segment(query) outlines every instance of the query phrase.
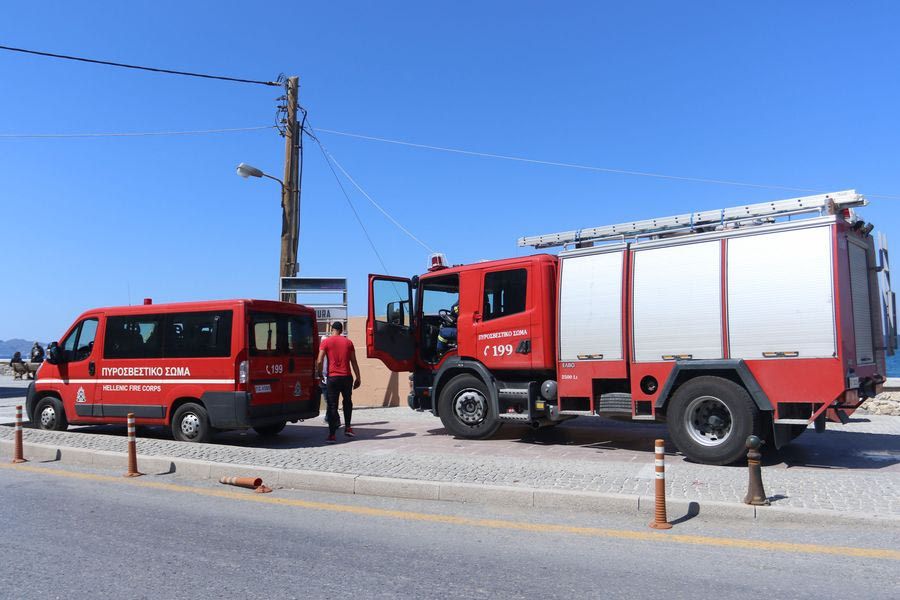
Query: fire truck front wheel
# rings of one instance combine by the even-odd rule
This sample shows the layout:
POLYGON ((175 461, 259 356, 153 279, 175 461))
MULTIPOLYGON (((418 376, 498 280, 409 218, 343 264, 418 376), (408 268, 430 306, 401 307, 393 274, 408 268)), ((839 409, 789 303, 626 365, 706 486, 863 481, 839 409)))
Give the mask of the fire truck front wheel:
POLYGON ((203 406, 195 403, 186 403, 179 407, 175 412, 172 419, 171 429, 174 438, 179 441, 197 442, 201 443, 209 440, 211 433, 211 428, 209 421, 207 412, 203 406))
POLYGON ((762 416, 754 401, 743 387, 727 379, 711 376, 701 376, 687 381, 677 389, 668 407, 667 421, 674 442, 689 459, 700 463, 722 465, 734 463, 746 455, 745 443, 748 435, 762 435, 762 416))
POLYGON ((481 379, 471 374, 461 374, 452 378, 441 391, 439 399, 439 414, 443 424, 452 435, 470 439, 485 439, 494 434, 501 425, 492 407, 487 387, 481 379))

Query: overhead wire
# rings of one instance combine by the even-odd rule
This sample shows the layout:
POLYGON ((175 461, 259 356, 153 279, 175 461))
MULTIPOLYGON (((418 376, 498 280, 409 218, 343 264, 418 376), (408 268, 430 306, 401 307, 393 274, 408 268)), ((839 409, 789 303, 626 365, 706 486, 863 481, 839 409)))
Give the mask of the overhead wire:
POLYGON ((265 81, 239 78, 160 68, 129 64, 47 52, 1 45, 0 50, 74 61, 146 71, 208 79, 269 86, 281 86, 281 81, 265 81))
POLYGON ((276 125, 266 125, 253 127, 212 129, 200 130, 142 132, 105 132, 83 133, 0 133, 0 138, 8 139, 47 138, 90 138, 113 137, 133 137, 168 136, 245 132, 272 129, 276 129, 276 125))
MULTIPOLYGON (((673 175, 642 171, 588 165, 552 160, 538 159, 457 148, 433 145, 329 129, 319 128, 318 131, 342 136, 423 149, 480 157, 590 171, 597 172, 683 181, 688 182, 712 184, 813 193, 826 193, 827 191, 809 188, 747 182, 700 177, 673 175)), ((865 194, 870 197, 878 197, 892 199, 900 199, 900 195, 890 194, 874 194, 865 194)))
POLYGON ((322 144, 311 125, 307 125, 307 132, 320 146, 333 163, 365 198, 390 221, 408 236, 431 253, 436 251, 421 240, 400 223, 391 215, 367 193, 322 144))
POLYGON ((312 135, 309 136, 316 142, 318 146, 344 197, 353 214, 361 228, 373 252, 384 270, 385 274, 390 274, 390 273, 384 261, 359 214, 348 193, 343 185, 337 172, 332 164, 327 151, 319 139, 312 135))

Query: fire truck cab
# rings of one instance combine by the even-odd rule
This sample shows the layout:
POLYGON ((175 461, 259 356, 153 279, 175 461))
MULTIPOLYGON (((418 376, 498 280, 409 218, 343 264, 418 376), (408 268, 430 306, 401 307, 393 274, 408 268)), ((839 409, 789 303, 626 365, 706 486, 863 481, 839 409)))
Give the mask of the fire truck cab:
POLYGON ((506 421, 540 428, 583 414, 638 421, 665 421, 678 448, 692 460, 712 464, 733 463, 746 453, 745 441, 752 433, 772 440, 779 449, 812 424, 821 432, 827 420, 844 421, 865 399, 879 393, 886 376, 885 353, 896 349, 896 319, 889 281, 879 289, 878 275, 888 273, 886 243, 879 264, 870 227, 849 209, 866 201, 854 192, 843 192, 522 239, 520 246, 573 245, 558 256, 542 254, 447 268, 438 256, 427 273, 410 279, 370 274, 366 354, 382 360, 392 371, 411 371, 410 408, 431 410, 455 436, 477 439, 489 437, 506 421), (460 307, 456 321, 447 313, 456 301, 460 307), (455 334, 456 345, 438 344, 455 334))

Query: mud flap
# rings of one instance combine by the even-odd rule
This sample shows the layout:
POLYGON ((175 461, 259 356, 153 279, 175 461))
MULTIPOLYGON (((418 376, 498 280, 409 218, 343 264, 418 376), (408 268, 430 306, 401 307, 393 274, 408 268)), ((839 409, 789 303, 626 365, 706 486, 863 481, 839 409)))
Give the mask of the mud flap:
POLYGON ((773 435, 775 447, 777 451, 786 446, 792 441, 791 432, 791 425, 787 425, 773 424, 773 435))

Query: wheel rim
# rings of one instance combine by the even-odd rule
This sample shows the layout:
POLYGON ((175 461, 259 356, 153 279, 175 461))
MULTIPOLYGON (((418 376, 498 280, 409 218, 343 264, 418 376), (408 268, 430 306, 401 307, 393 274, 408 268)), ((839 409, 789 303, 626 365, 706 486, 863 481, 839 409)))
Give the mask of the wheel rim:
POLYGON ((51 405, 47 405, 42 410, 40 416, 40 424, 43 429, 50 429, 54 428, 57 420, 56 409, 51 405))
POLYGON ((487 413, 487 401, 484 395, 477 389, 469 388, 463 390, 457 394, 454 400, 454 411, 457 418, 461 423, 471 427, 475 427, 483 422, 487 413))
POLYGON ((700 396, 691 401, 684 414, 684 425, 692 440, 703 446, 717 446, 726 442, 732 434, 733 428, 733 419, 731 411, 722 400, 713 396, 700 396))
POLYGON ((198 437, 201 429, 201 421, 197 415, 193 413, 187 413, 181 420, 180 428, 184 436, 192 439, 198 437))

